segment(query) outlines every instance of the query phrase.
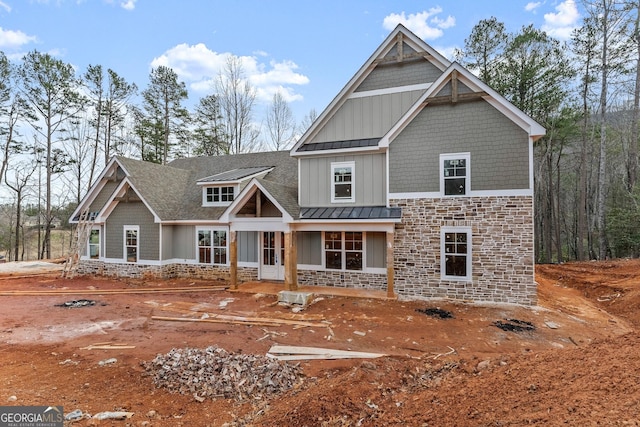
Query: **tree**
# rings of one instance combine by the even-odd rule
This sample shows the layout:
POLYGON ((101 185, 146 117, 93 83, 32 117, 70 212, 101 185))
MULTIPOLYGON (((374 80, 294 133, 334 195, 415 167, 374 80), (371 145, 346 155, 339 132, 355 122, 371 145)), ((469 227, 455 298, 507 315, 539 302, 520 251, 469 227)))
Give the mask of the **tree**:
POLYGON ((318 113, 315 109, 311 109, 303 118, 300 122, 299 127, 299 134, 303 134, 308 130, 318 117, 318 113))
POLYGON ((11 182, 5 175, 5 181, 8 187, 15 192, 16 195, 15 234, 13 246, 14 253, 13 260, 17 261, 23 259, 20 255, 20 251, 21 237, 23 237, 23 225, 21 216, 22 210, 22 203, 25 195, 24 192, 31 177, 36 169, 36 165, 35 161, 30 163, 24 163, 20 164, 14 168, 14 178, 11 182))
POLYGON ((128 83, 125 79, 121 77, 111 69, 107 69, 108 83, 106 97, 102 113, 105 117, 105 129, 104 144, 103 148, 105 165, 110 160, 112 149, 117 149, 120 145, 120 141, 115 138, 115 130, 124 125, 128 110, 129 100, 138 90, 137 85, 128 83))
POLYGON ((195 143, 194 154, 200 156, 215 156, 225 154, 229 154, 229 144, 224 133, 224 125, 217 96, 213 95, 209 95, 200 99, 194 113, 193 120, 195 127, 193 131, 193 136, 195 143))
POLYGON ((177 74, 170 68, 163 65, 151 70, 149 86, 143 92, 143 103, 147 124, 153 124, 153 127, 146 126, 139 129, 141 132, 145 129, 153 129, 151 142, 157 146, 155 151, 158 155, 153 159, 159 163, 166 164, 173 153, 173 149, 177 144, 186 142, 187 130, 187 125, 189 118, 188 111, 181 105, 181 101, 188 98, 188 93, 184 82, 179 82, 177 74), (157 131, 162 132, 158 136, 157 131))
POLYGON ((225 66, 216 79, 215 87, 225 126, 225 133, 229 139, 229 153, 240 153, 252 150, 257 143, 258 133, 252 123, 253 108, 256 97, 256 91, 244 77, 244 72, 240 58, 230 54, 227 59, 225 66))
POLYGON ((271 103, 268 108, 266 116, 267 129, 270 139, 272 147, 277 151, 287 148, 294 139, 296 127, 292 112, 287 102, 278 90, 274 95, 271 103))
POLYGON ((464 64, 471 69, 478 71, 480 79, 492 86, 496 71, 495 69, 500 63, 509 39, 503 23, 498 21, 495 17, 479 21, 473 28, 469 37, 465 39, 465 47, 462 55, 464 64))
POLYGON ((30 122, 35 132, 44 138, 46 178, 45 233, 42 244, 41 255, 49 258, 51 254, 50 238, 52 218, 52 180, 54 173, 60 172, 60 167, 64 165, 64 156, 54 147, 60 132, 68 122, 77 118, 78 112, 82 110, 86 104, 86 99, 80 95, 78 89, 81 83, 76 77, 72 66, 47 54, 33 51, 24 56, 22 64, 18 69, 18 76, 22 93, 34 115, 30 122))

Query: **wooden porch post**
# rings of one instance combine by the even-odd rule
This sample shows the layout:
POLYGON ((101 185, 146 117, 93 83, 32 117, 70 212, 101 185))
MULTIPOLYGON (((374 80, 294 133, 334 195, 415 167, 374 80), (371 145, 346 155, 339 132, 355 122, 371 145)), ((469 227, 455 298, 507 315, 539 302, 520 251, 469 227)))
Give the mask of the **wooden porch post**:
POLYGON ((238 289, 237 276, 237 231, 230 231, 230 285, 232 289, 238 289))
POLYGON ((387 298, 395 298, 394 287, 394 232, 386 232, 386 253, 387 275, 387 298))
POLYGON ((285 259, 285 267, 284 265, 285 273, 285 289, 292 291, 297 290, 297 253, 295 241, 295 231, 288 231, 284 233, 285 259))

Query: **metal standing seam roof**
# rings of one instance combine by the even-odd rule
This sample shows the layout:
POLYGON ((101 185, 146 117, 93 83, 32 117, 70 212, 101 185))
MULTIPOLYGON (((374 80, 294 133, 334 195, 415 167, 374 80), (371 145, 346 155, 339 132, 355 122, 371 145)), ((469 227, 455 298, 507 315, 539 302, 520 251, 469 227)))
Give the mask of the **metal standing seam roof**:
POLYGON ((381 138, 370 138, 368 139, 362 139, 338 141, 323 142, 317 143, 310 143, 300 146, 297 151, 300 152, 305 152, 329 150, 369 147, 376 147, 381 138))
POLYGON ((258 167, 239 168, 223 172, 197 180, 197 182, 201 183, 212 182, 219 182, 234 181, 242 179, 268 170, 273 168, 273 166, 262 166, 258 167))
POLYGON ((337 207, 327 208, 323 207, 313 208, 300 208, 300 219, 305 220, 354 220, 377 219, 400 219, 402 211, 400 207, 389 208, 382 206, 376 206, 372 207, 337 207))

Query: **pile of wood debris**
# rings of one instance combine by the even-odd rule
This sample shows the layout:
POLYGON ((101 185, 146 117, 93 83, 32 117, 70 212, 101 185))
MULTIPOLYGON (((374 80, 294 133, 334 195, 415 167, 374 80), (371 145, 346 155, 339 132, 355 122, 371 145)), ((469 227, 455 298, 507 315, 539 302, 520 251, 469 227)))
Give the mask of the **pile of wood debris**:
POLYGON ((233 355, 221 348, 213 346, 202 349, 189 348, 179 349, 174 348, 166 354, 159 354, 150 362, 143 362, 142 364, 157 386, 166 388, 171 392, 193 395, 196 400, 203 401, 207 398, 231 398, 241 401, 249 399, 258 399, 283 392, 301 384, 302 380, 302 369, 297 365, 262 356, 246 354, 233 355))

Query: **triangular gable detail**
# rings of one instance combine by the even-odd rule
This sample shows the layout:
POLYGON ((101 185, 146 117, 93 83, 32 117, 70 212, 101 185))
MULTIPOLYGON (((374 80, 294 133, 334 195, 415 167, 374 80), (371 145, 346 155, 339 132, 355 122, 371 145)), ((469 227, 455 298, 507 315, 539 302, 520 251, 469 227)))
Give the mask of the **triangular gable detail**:
POLYGON ((547 133, 543 127, 470 72, 454 61, 433 85, 432 84, 407 112, 389 131, 380 141, 380 147, 387 147, 412 120, 424 108, 430 104, 435 104, 442 101, 453 102, 474 98, 482 98, 524 130, 534 141, 547 133), (457 80, 473 91, 471 92, 457 93, 453 88, 452 93, 438 96, 449 83, 454 87, 457 80))
POLYGON ((104 222, 115 208, 118 203, 133 200, 128 193, 129 188, 133 191, 137 197, 145 206, 154 217, 154 222, 158 223, 162 222, 160 218, 141 194, 129 180, 127 177, 125 177, 110 199, 105 204, 103 208, 99 213, 96 219, 96 222, 104 222))
POLYGON ((254 178, 248 183, 236 198, 220 217, 218 221, 227 223, 232 222, 232 216, 238 213, 258 190, 260 191, 262 196, 266 197, 280 212, 282 216, 281 218, 284 223, 288 223, 293 222, 293 219, 287 211, 269 192, 258 180, 254 178))
POLYGON ((104 187, 110 174, 116 173, 119 166, 126 174, 126 170, 114 155, 107 164, 92 186, 84 197, 81 203, 73 212, 70 218, 69 223, 75 223, 79 222, 74 219, 79 217, 81 212, 90 206, 104 187))
POLYGON ((295 156, 299 147, 312 140, 316 134, 332 117, 373 70, 378 65, 384 62, 399 61, 419 56, 425 58, 439 69, 443 71, 450 65, 450 61, 443 56, 417 36, 403 26, 399 24, 389 35, 319 116, 291 150, 291 155, 295 156), (407 45, 409 52, 405 52, 407 45))

